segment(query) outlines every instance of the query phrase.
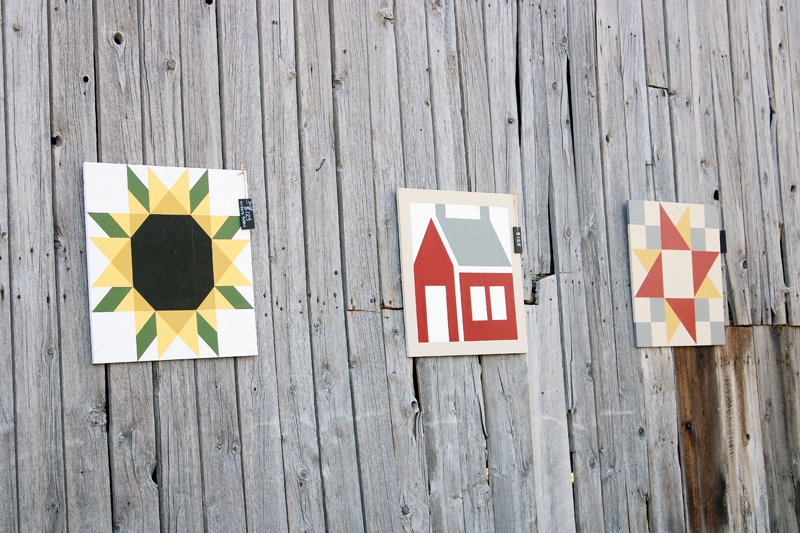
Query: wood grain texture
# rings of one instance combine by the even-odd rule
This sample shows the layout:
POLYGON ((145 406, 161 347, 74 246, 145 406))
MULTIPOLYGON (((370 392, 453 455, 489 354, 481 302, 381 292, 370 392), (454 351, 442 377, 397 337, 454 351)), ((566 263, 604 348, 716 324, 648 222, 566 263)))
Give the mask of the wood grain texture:
POLYGON ((341 239, 349 361, 365 524, 382 531, 400 530, 401 507, 398 486, 398 476, 391 439, 392 428, 389 397, 385 382, 386 369, 380 308, 379 264, 375 252, 378 247, 377 226, 373 171, 371 125, 369 76, 366 24, 366 6, 343 1, 331 4, 331 39, 333 66, 333 95, 337 161, 336 166, 339 195, 340 235, 341 239))
MULTIPOLYGON (((273 324, 284 457, 284 471, 289 481, 285 486, 290 529, 320 531, 325 529, 325 503, 330 510, 332 522, 340 520, 346 507, 358 502, 351 490, 340 485, 345 479, 329 476, 323 481, 321 466, 321 448, 317 431, 317 416, 315 408, 315 378, 319 384, 320 374, 314 372, 309 332, 305 249, 298 244, 304 242, 303 219, 294 215, 303 209, 297 122, 296 72, 294 68, 293 15, 291 6, 274 3, 260 4, 259 30, 261 34, 263 85, 271 90, 262 91, 264 115, 265 142, 267 191, 269 203, 270 255, 273 324), (323 503, 323 484, 326 498, 323 503)), ((352 525, 361 526, 358 514, 352 513, 352 525)), ((335 448, 326 451, 326 455, 335 453, 335 448)))
MULTIPOLYGON (((795 140, 795 146, 797 147, 796 140, 800 131, 800 59, 800 40, 795 29, 800 27, 800 8, 790 3, 786 7, 788 33, 785 46, 788 46, 791 70, 791 80, 794 127, 791 138, 795 140)), ((798 191, 797 174, 792 174, 792 179, 786 180, 781 189, 782 198, 786 198, 784 205, 784 217, 788 211, 793 210, 788 216, 790 221, 785 221, 784 231, 786 243, 791 243, 792 250, 790 260, 796 257, 800 239, 800 223, 796 216, 800 209, 800 195, 798 191)), ((800 281, 796 281, 800 276, 800 269, 795 262, 784 267, 791 272, 790 277, 792 281, 793 291, 789 296, 790 300, 795 306, 793 325, 800 324, 800 319, 796 318, 798 311, 798 297, 800 293, 800 281)))
POLYGON ((769 47, 773 104, 771 108, 771 123, 774 151, 782 211, 781 242, 788 309, 788 323, 794 325, 800 324, 800 240, 800 197, 797 192, 800 181, 800 167, 798 163, 797 137, 795 127, 796 121, 792 85, 795 78, 792 70, 794 54, 790 55, 790 48, 798 39, 790 39, 789 12, 786 1, 780 0, 769 0, 766 7, 769 32, 769 47))
POLYGON ((560 307, 571 311, 561 314, 562 341, 571 460, 574 474, 574 488, 576 523, 580 531, 603 531, 605 510, 603 506, 595 398, 595 386, 590 348, 581 226, 579 217, 575 161, 573 147, 572 112, 568 79, 568 53, 570 45, 568 30, 567 5, 565 1, 551 0, 542 4, 542 28, 547 94, 549 153, 551 166, 550 187, 550 216, 555 270, 558 281, 560 307))
MULTIPOLYGON (((7 496, 0 501, 0 524, 10 532, 15 532, 19 530, 18 511, 16 449, 16 429, 14 397, 14 369, 12 345, 10 269, 11 259, 9 255, 8 180, 6 165, 0 165, 0 488, 7 496)), ((0 160, 6 161, 5 111, 6 109, 5 84, 0 87, 0 103, 2 107, 0 135, 0 160)), ((0 12, 0 26, 6 32, 6 25, 0 12)), ((0 65, 0 73, 5 73, 4 68, 0 65)))
MULTIPOLYGON (((784 393, 786 413, 786 432, 790 454, 790 465, 793 472, 797 472, 798 467, 800 467, 800 434, 800 333, 797 328, 781 328, 780 333, 781 337, 779 354, 782 365, 782 376, 784 384, 784 393)), ((800 506, 798 502, 797 495, 800 490, 800 482, 795 474, 793 477, 795 495, 794 510, 798 522, 800 522, 800 506)))
POLYGON ((538 531, 556 531, 568 533, 576 531, 571 474, 567 417, 564 389, 564 373, 561 344, 561 328, 559 315, 558 280, 554 275, 536 281, 536 305, 526 306, 529 349, 527 361, 534 466, 533 471, 536 507, 536 525, 538 531))
POLYGON ((668 86, 668 76, 666 56, 666 42, 663 3, 656 0, 642 0, 641 7, 643 27, 644 47, 646 62, 646 86, 666 89, 668 86))
POLYGON ((673 148, 671 138, 669 103, 668 92, 664 89, 648 88, 647 92, 652 162, 646 166, 646 170, 648 174, 646 198, 659 201, 676 201, 673 148))
POLYGON ((326 502, 339 502, 336 507, 326 506, 328 528, 358 531, 364 527, 360 480, 357 466, 356 438, 348 360, 342 279, 341 249, 339 243, 339 213, 336 179, 336 154, 334 144, 331 55, 329 18, 319 4, 299 3, 296 7, 296 43, 300 170, 302 175, 309 312, 311 344, 317 383, 316 388, 318 428, 322 453, 322 468, 326 502))
MULTIPOLYGON (((381 308, 383 320, 383 333, 394 451, 398 481, 400 517, 403 530, 418 531, 430 527, 427 515, 427 493, 425 452, 419 406, 413 379, 413 360, 407 357, 403 314, 396 309, 402 305, 399 240, 397 218, 396 189, 405 185, 404 150, 399 88, 398 60, 393 2, 388 0, 375 0, 367 4, 366 20, 372 139, 372 164, 376 214, 381 308)), ((424 30, 423 21, 418 19, 418 26, 424 30)), ((431 152, 425 159, 432 162, 431 152)))
POLYGON ((792 473, 792 450, 789 442, 797 441, 796 436, 790 435, 790 424, 784 376, 792 371, 791 355, 784 350, 784 339, 789 339, 787 328, 777 328, 759 327, 753 329, 753 340, 757 377, 758 399, 758 413, 761 423, 765 473, 769 513, 769 523, 765 525, 767 530, 794 532, 799 530, 798 523, 794 477, 792 473))
POLYGON ((11 347, 13 358, 18 520, 20 530, 57 531, 66 529, 66 502, 57 305, 54 300, 57 294, 53 238, 51 161, 47 140, 50 134, 47 6, 13 2, 4 4, 4 55, 6 78, 6 129, 13 133, 7 140, 8 253, 11 258, 9 293, 11 299, 11 347))
POLYGON ((105 367, 91 365, 87 276, 85 257, 82 162, 97 160, 97 143, 93 27, 92 10, 90 4, 57 2, 49 5, 51 100, 51 136, 57 140, 52 146, 53 168, 55 248, 61 355, 61 372, 62 388, 70 393, 62 395, 62 411, 64 423, 64 453, 66 470, 67 527, 73 530, 110 530, 112 526, 107 424, 105 367))
POLYGON ((214 361, 217 367, 208 373, 208 382, 202 383, 198 374, 198 390, 210 394, 207 402, 199 401, 201 426, 207 416, 209 431, 202 435, 205 492, 206 520, 209 529, 232 530, 269 530, 286 529, 287 498, 285 491, 278 412, 278 391, 271 305, 270 266, 267 260, 269 250, 262 122, 258 120, 262 110, 256 2, 240 2, 236 4, 216 5, 217 35, 219 46, 220 97, 223 165, 228 168, 244 168, 247 173, 248 189, 253 202, 255 227, 250 236, 253 257, 262 259, 254 264, 254 285, 258 356, 214 361), (231 366, 235 370, 236 380, 229 379, 231 366))
MULTIPOLYGON (((181 531, 203 523, 203 490, 197 400, 197 387, 195 362, 188 360, 153 363, 154 401, 158 468, 156 476, 159 492, 161 530, 181 531)), ((166 166, 183 166, 185 161, 181 88, 182 78, 178 2, 140 5, 140 17, 142 101, 142 112, 144 159, 146 164, 166 166)), ((188 101, 186 107, 193 105, 188 101)))
POLYGON ((542 6, 522 2, 518 6, 518 38, 517 51, 519 95, 518 105, 522 191, 521 197, 526 219, 524 238, 527 251, 529 276, 552 274, 552 257, 548 207, 550 162, 546 102, 546 89, 545 62, 542 37, 542 6))

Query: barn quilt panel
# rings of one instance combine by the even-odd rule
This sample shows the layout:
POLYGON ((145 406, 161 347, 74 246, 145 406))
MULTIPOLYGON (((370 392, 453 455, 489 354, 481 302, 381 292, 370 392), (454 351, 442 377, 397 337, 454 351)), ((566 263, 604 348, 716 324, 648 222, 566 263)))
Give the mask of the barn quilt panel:
POLYGON ((628 226, 635 343, 636 347, 714 345, 725 344, 723 293, 720 246, 720 228, 718 207, 708 205, 630 200, 628 204, 628 226))
POLYGON ((409 357, 478 354, 521 353, 528 351, 524 317, 520 256, 513 251, 512 230, 517 221, 513 195, 498 194, 398 189, 397 193, 405 324, 408 353, 409 357))
POLYGON ((84 163, 84 187, 88 281, 93 364, 256 355, 257 350, 251 255, 249 231, 240 229, 239 200, 245 197, 246 177, 241 171, 92 163, 84 163))

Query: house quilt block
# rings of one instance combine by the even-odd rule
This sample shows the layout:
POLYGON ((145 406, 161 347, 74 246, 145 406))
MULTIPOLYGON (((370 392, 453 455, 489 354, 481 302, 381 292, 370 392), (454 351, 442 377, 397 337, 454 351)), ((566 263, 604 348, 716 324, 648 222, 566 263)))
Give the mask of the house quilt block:
POLYGON ((715 345, 725 343, 723 292, 720 247, 720 228, 718 207, 708 205, 630 200, 628 204, 628 226, 635 343, 636 347, 715 345))
POLYGON ((512 228, 517 221, 513 195, 398 189, 397 194, 404 306, 408 353, 409 357, 477 354, 522 353, 527 351, 527 338, 524 319, 520 255, 513 253, 512 228))
POLYGON ((245 175, 241 171, 90 163, 84 163, 84 187, 88 282, 93 363, 107 363, 255 355, 257 348, 249 231, 241 230, 238 199, 245 197, 245 175))

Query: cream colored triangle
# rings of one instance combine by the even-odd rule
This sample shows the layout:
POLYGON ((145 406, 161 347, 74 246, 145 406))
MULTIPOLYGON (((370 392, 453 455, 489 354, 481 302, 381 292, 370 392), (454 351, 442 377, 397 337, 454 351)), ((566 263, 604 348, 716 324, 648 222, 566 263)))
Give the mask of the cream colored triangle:
POLYGON ((138 334, 147 323, 153 315, 155 313, 151 310, 152 311, 135 311, 135 321, 136 333, 138 334))
POLYGON ((691 250, 691 237, 690 214, 690 210, 688 206, 687 206, 685 211, 676 225, 676 228, 686 243, 691 250))
POLYGON ((191 318, 181 330, 179 336, 194 353, 199 356, 199 343, 196 313, 193 313, 191 318))
POLYGON ((161 318, 173 331, 177 333, 181 331, 189 320, 194 316, 196 310, 181 310, 177 311, 158 311, 156 316, 161 318))
POLYGON ((170 189, 170 193, 173 195, 183 208, 186 214, 190 214, 190 203, 189 172, 187 168, 180 177, 170 189))
POLYGON ((144 312, 151 313, 154 311, 152 307, 138 291, 134 288, 132 292, 134 293, 134 304, 134 310, 138 312, 144 312))
POLYGON ((152 211, 152 213, 157 214, 180 215, 188 215, 189 213, 188 209, 182 205, 182 203, 174 196, 172 192, 168 192, 159 203, 152 211))
POLYGON ((131 283, 127 280, 125 275, 118 270, 113 264, 110 264, 92 285, 92 287, 124 287, 131 286, 131 283))
POLYGON ((719 291, 715 285, 707 275, 701 285, 695 294, 695 298, 723 298, 719 291))
POLYGON ((128 238, 126 245, 121 249, 117 255, 112 261, 112 263, 125 278, 131 286, 133 285, 132 272, 132 261, 131 242, 128 238))
POLYGON ((661 250, 633 249, 633 251, 648 273, 660 254, 661 250))
POLYGON ((210 216, 210 198, 207 194, 200 203, 196 207, 192 214, 196 216, 198 215, 203 216, 210 216))
POLYGON ((680 220, 688 206, 687 204, 666 202, 662 202, 657 205, 660 205, 668 216, 673 224, 676 224, 680 220))
POLYGON ((168 192, 168 189, 148 166, 148 177, 149 197, 149 201, 151 212, 155 212, 152 207, 159 205, 168 192))
POLYGON ((164 312, 157 312, 156 315, 157 337, 158 345, 158 355, 160 359, 162 356, 178 335, 173 328, 169 325, 163 316, 164 312))
POLYGON ((130 238, 115 238, 91 237, 90 239, 100 250, 108 260, 114 262, 114 259, 125 246, 126 244, 130 247, 130 238))
POLYGON ((116 312, 127 311, 135 311, 134 304, 134 290, 130 290, 127 294, 117 307, 115 310, 116 312))
POLYGON ((142 214, 147 215, 148 213, 147 209, 140 203, 130 191, 128 191, 129 209, 130 214, 142 214))
POLYGON ((216 313, 216 309, 209 309, 207 310, 198 310, 198 314, 203 317, 203 318, 216 332, 217 326, 216 313))
POLYGON ((675 332, 680 324, 680 320, 672 309, 668 302, 667 303, 665 299, 666 322, 667 326, 667 342, 670 342, 675 332))

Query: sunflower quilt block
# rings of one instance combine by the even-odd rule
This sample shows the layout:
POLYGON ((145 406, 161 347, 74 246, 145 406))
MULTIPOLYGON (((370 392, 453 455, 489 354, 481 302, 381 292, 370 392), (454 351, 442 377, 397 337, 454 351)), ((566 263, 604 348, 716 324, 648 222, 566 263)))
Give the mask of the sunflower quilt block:
POLYGON ((84 170, 88 281, 93 364, 256 355, 257 349, 251 253, 249 231, 241 230, 238 200, 245 197, 245 177, 243 171, 85 163, 84 170))
POLYGON ((628 226, 635 343, 637 347, 713 345, 725 344, 723 293, 720 248, 720 228, 718 207, 709 205, 630 200, 628 204, 628 226))

